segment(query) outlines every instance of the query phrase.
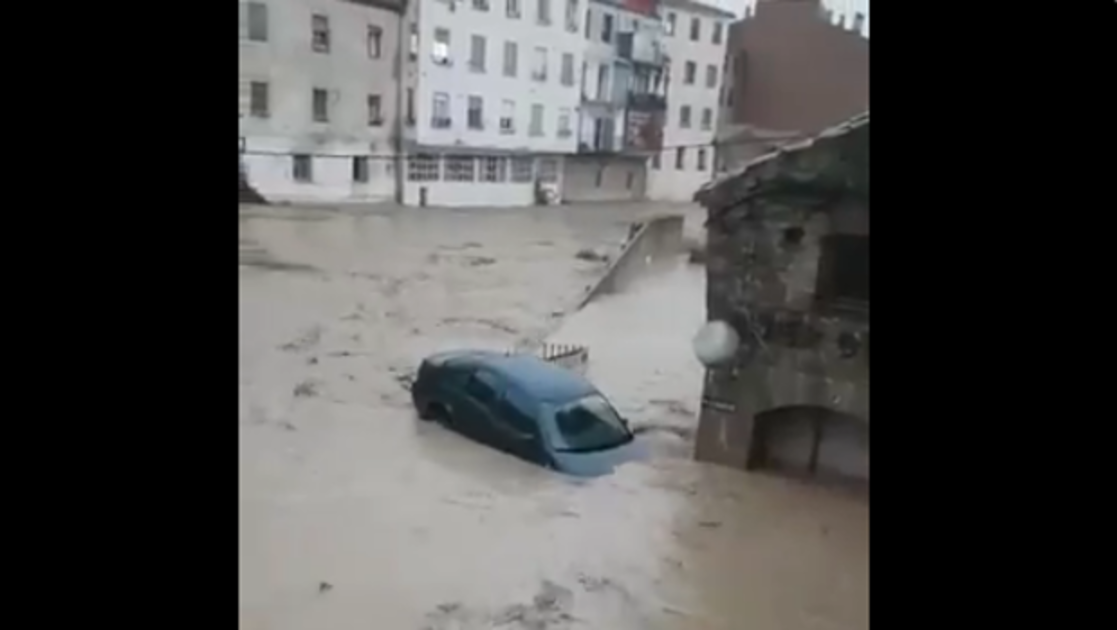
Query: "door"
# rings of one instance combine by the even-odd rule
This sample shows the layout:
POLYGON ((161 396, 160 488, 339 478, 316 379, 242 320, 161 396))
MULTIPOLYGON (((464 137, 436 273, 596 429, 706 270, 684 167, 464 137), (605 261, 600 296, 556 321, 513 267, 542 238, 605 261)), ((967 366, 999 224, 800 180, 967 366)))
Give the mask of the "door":
POLYGON ((482 370, 478 370, 469 376, 464 386, 464 391, 453 419, 455 429, 477 441, 499 448, 499 441, 494 424, 495 409, 499 399, 499 381, 491 374, 482 370))
POLYGON ((499 400, 494 420, 497 438, 500 442, 498 448, 527 461, 538 464, 546 465, 542 444, 534 411, 537 407, 530 399, 521 396, 514 390, 506 390, 499 400))

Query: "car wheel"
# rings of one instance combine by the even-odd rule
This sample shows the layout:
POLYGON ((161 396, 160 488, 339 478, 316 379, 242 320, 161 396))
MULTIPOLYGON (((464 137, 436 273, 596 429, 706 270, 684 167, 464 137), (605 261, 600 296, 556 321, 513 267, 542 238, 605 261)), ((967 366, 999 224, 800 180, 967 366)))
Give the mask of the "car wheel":
POLYGON ((438 403, 430 403, 423 408, 423 412, 420 414, 420 418, 426 421, 435 421, 446 425, 448 419, 448 415, 444 407, 438 403))

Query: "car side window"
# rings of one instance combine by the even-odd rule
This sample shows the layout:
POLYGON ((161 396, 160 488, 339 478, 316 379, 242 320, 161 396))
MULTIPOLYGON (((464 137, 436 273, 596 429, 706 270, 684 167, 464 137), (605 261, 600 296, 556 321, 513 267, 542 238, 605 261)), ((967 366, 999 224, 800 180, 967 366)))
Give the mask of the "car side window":
POLYGON ((508 389, 501 400, 499 407, 501 416, 515 430, 522 433, 534 435, 538 432, 535 419, 535 404, 529 399, 521 395, 514 389, 508 389))
POLYGON ((491 376, 482 371, 477 371, 470 377, 466 383, 465 388, 466 393, 476 400, 487 405, 491 405, 496 402, 498 396, 498 392, 495 380, 491 376))

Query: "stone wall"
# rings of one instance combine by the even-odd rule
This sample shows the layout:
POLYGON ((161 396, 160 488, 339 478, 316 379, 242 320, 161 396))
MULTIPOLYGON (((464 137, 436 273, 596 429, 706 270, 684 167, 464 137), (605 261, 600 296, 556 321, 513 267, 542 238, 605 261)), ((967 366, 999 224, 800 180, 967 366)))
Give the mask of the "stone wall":
MULTIPOLYGON (((823 427, 828 421, 798 423, 792 415, 764 413, 785 408, 808 410, 813 419, 822 409, 831 412, 835 429, 812 432, 815 461, 825 436, 847 442, 842 448, 824 444, 820 449, 860 457, 848 444, 862 444, 867 463, 869 404, 869 308, 838 308, 816 296, 821 238, 831 234, 868 235, 868 122, 866 117, 761 159, 703 189, 696 197, 708 208, 707 319, 728 321, 740 334, 742 343, 733 364, 708 371, 695 457, 746 469, 758 465, 765 450, 757 436, 777 436, 781 426, 758 427, 757 417, 763 414, 790 431, 799 426, 823 427), (845 418, 858 418, 863 435, 855 435, 845 418)), ((857 462, 838 462, 829 468, 844 470, 868 470, 857 462)))

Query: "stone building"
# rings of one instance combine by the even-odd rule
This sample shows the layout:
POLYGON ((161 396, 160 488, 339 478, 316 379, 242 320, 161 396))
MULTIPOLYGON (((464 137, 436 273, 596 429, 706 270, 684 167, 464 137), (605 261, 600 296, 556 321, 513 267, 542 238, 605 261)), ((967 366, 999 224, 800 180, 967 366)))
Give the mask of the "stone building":
POLYGON ((707 319, 729 323, 741 340, 732 360, 707 371, 695 458, 745 469, 776 469, 796 475, 867 482, 869 474, 869 290, 868 267, 869 203, 869 116, 866 112, 818 135, 759 158, 705 186, 695 196, 708 210, 707 319))

